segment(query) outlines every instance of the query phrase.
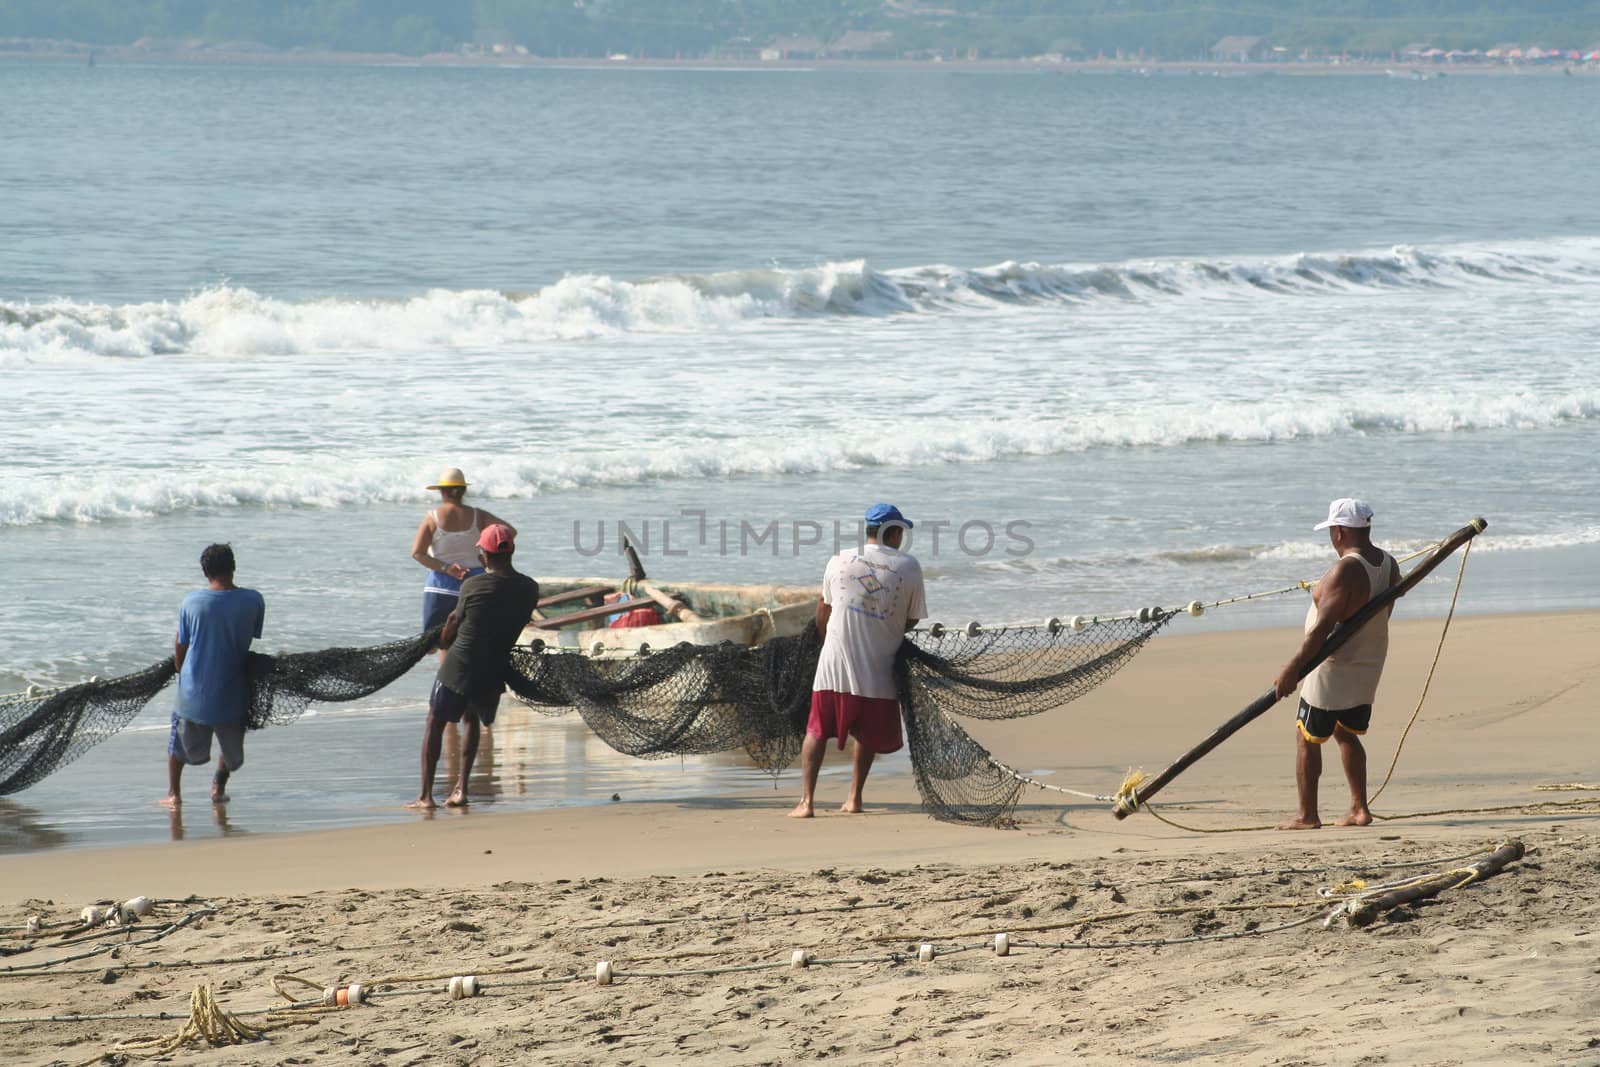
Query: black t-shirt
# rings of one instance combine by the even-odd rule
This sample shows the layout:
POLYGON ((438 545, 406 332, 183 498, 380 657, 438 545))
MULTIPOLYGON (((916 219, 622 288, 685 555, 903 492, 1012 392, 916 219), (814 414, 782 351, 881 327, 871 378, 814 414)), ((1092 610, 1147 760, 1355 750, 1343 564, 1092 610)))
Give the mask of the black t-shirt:
POLYGON ((539 586, 533 579, 520 573, 505 575, 486 572, 466 580, 461 587, 456 612, 460 620, 459 627, 438 675, 439 682, 454 691, 473 698, 493 698, 503 692, 509 652, 530 618, 539 598, 539 586))

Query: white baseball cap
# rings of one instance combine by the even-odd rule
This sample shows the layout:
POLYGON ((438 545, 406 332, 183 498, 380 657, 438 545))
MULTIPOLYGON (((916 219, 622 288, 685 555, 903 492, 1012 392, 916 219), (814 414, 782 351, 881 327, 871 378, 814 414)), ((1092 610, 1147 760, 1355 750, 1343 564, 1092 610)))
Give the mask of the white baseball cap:
POLYGON ((1314 530, 1322 530, 1334 526, 1353 528, 1369 528, 1374 514, 1371 507, 1363 501, 1353 498, 1341 498, 1330 502, 1327 519, 1313 527, 1314 530))

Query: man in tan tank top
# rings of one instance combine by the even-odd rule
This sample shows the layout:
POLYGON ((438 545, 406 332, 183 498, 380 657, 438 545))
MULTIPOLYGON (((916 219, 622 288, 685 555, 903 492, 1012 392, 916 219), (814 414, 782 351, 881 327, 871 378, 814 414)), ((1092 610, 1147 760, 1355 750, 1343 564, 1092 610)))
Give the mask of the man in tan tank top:
MULTIPOLYGON (((1319 829, 1318 784, 1322 768, 1322 745, 1331 737, 1337 742, 1351 795, 1350 814, 1335 821, 1340 826, 1366 826, 1372 822, 1366 791, 1366 754, 1359 737, 1368 729, 1373 702, 1387 654, 1389 610, 1385 610, 1362 626, 1348 642, 1299 682, 1301 697, 1297 722, 1297 759, 1298 813, 1277 828, 1286 830, 1319 829)), ((1331 502, 1327 519, 1314 528, 1327 530, 1339 560, 1313 585, 1302 644, 1276 677, 1273 689, 1280 700, 1294 691, 1303 668, 1315 655, 1335 628, 1401 579, 1397 561, 1372 543, 1369 530, 1374 511, 1365 503, 1350 497, 1331 502)))

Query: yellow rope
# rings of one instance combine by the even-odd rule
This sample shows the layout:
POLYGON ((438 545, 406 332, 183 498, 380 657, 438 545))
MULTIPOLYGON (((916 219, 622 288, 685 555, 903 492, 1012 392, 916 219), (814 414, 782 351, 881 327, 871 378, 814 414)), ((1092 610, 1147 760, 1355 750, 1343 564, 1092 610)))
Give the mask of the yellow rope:
POLYGON ((1456 607, 1467 561, 1473 543, 1470 539, 1464 546, 1449 608, 1440 633, 1439 639, 1416 706, 1398 742, 1390 765, 1382 784, 1368 798, 1369 807, 1383 792, 1390 782, 1405 742, 1423 707, 1435 672, 1456 607))
POLYGON ((195 987, 191 994, 189 1018, 176 1033, 163 1037, 139 1039, 122 1043, 84 1063, 89 1065, 130 1055, 150 1058, 168 1055, 188 1047, 200 1045, 219 1047, 260 1040, 270 1031, 318 1021, 314 1014, 289 1017, 274 1013, 277 1017, 256 1025, 247 1023, 229 1011, 217 1000, 210 984, 206 983, 195 987))

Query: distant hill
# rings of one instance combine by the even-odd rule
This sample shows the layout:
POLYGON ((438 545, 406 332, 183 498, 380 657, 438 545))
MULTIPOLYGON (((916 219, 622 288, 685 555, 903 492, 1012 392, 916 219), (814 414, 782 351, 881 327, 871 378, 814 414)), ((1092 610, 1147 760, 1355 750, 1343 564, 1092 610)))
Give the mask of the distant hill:
POLYGON ((1592 50, 1600 46, 1600 0, 1224 0, 1201 7, 1188 0, 0 0, 0 38, 66 41, 102 46, 147 42, 171 47, 218 46, 414 54, 486 49, 553 57, 616 55, 688 58, 783 56, 982 57, 1137 55, 1154 59, 1260 59, 1346 53, 1388 57, 1408 49, 1464 50, 1503 47, 1592 50))

